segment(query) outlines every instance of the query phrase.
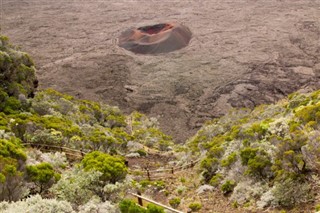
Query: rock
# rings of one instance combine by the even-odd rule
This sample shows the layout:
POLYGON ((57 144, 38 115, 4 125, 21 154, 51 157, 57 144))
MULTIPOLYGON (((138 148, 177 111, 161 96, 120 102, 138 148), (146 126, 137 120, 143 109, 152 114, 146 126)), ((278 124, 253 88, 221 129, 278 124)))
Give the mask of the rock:
POLYGON ((136 142, 130 141, 127 143, 127 147, 129 151, 129 152, 133 152, 144 148, 145 147, 141 144, 136 142))
POLYGON ((126 157, 131 158, 136 158, 140 157, 140 154, 138 153, 130 153, 126 155, 126 157))
POLYGON ((214 187, 209 185, 203 185, 199 187, 196 191, 198 195, 208 191, 213 191, 214 189, 214 187))

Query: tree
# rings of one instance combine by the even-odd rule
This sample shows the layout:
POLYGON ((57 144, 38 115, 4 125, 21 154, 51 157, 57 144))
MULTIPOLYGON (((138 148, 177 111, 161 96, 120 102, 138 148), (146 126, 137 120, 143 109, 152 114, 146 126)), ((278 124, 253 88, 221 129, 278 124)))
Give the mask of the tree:
POLYGON ((53 183, 60 179, 60 175, 54 171, 54 170, 51 164, 45 162, 37 165, 27 166, 27 174, 30 180, 34 182, 38 187, 39 189, 38 193, 42 194, 41 193, 51 187, 53 183))

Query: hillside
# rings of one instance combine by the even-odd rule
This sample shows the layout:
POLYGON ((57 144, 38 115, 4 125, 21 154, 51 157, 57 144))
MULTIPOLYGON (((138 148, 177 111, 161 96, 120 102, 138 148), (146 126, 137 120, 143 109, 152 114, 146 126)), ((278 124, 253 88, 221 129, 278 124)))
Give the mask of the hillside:
POLYGON ((207 122, 200 130, 183 145, 176 145, 172 138, 161 131, 157 120, 136 112, 126 115, 117 108, 101 103, 79 99, 50 89, 37 91, 36 69, 29 56, 8 43, 8 38, 0 36, 0 81, 1 85, 0 120, 0 198, 0 212, 73 212, 90 213, 96 212, 149 213, 164 212, 161 208, 150 205, 147 210, 142 209, 132 202, 131 192, 141 191, 145 195, 157 201, 184 211, 190 210, 201 212, 259 212, 263 211, 288 212, 314 211, 320 208, 320 181, 319 177, 320 165, 320 91, 305 94, 295 93, 275 104, 259 106, 252 110, 244 108, 232 110, 224 116, 207 122), (152 178, 146 176, 146 168, 150 170, 152 178))

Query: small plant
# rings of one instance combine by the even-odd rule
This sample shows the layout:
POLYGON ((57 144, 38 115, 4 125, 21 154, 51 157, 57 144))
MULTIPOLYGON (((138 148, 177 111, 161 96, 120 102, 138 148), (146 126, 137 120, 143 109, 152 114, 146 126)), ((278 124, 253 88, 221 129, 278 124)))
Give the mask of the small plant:
POLYGON ((183 177, 180 178, 181 183, 185 183, 186 181, 187 180, 183 177))
POLYGON ((209 184, 215 187, 218 186, 222 178, 222 175, 218 173, 219 174, 214 175, 211 179, 209 183, 211 183, 209 184))
POLYGON ((178 186, 177 188, 177 192, 180 196, 186 189, 186 187, 184 186, 178 186))
POLYGON ((191 212, 196 212, 200 210, 202 207, 203 206, 199 203, 191 203, 189 206, 189 208, 193 211, 191 212))
POLYGON ((317 204, 315 207, 316 212, 319 212, 320 210, 320 204, 317 204))
POLYGON ((232 204, 233 209, 234 208, 238 208, 239 206, 238 202, 236 201, 235 200, 232 204))
POLYGON ((222 192, 225 194, 227 194, 233 191, 233 190, 236 185, 235 181, 229 180, 227 180, 221 187, 222 192))
POLYGON ((237 154, 238 153, 234 152, 230 154, 227 158, 222 160, 221 162, 221 166, 223 167, 227 167, 231 165, 235 162, 237 161, 237 154))
POLYGON ((140 149, 136 151, 141 157, 147 156, 147 153, 144 149, 140 149))
POLYGON ((176 208, 180 205, 181 201, 181 199, 177 197, 173 198, 169 200, 169 204, 174 208, 176 208))

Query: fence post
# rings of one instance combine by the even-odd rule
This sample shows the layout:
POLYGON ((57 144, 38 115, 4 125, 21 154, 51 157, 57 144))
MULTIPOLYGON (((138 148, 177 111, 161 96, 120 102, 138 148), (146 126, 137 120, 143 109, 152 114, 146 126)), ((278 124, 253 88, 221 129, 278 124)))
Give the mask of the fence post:
POLYGON ((146 169, 147 171, 148 180, 151 181, 150 173, 148 168, 146 169))
MULTIPOLYGON (((141 197, 138 197, 138 204, 141 206, 143 206, 143 202, 141 197)), ((137 194, 141 196, 141 193, 138 189, 137 194)))

